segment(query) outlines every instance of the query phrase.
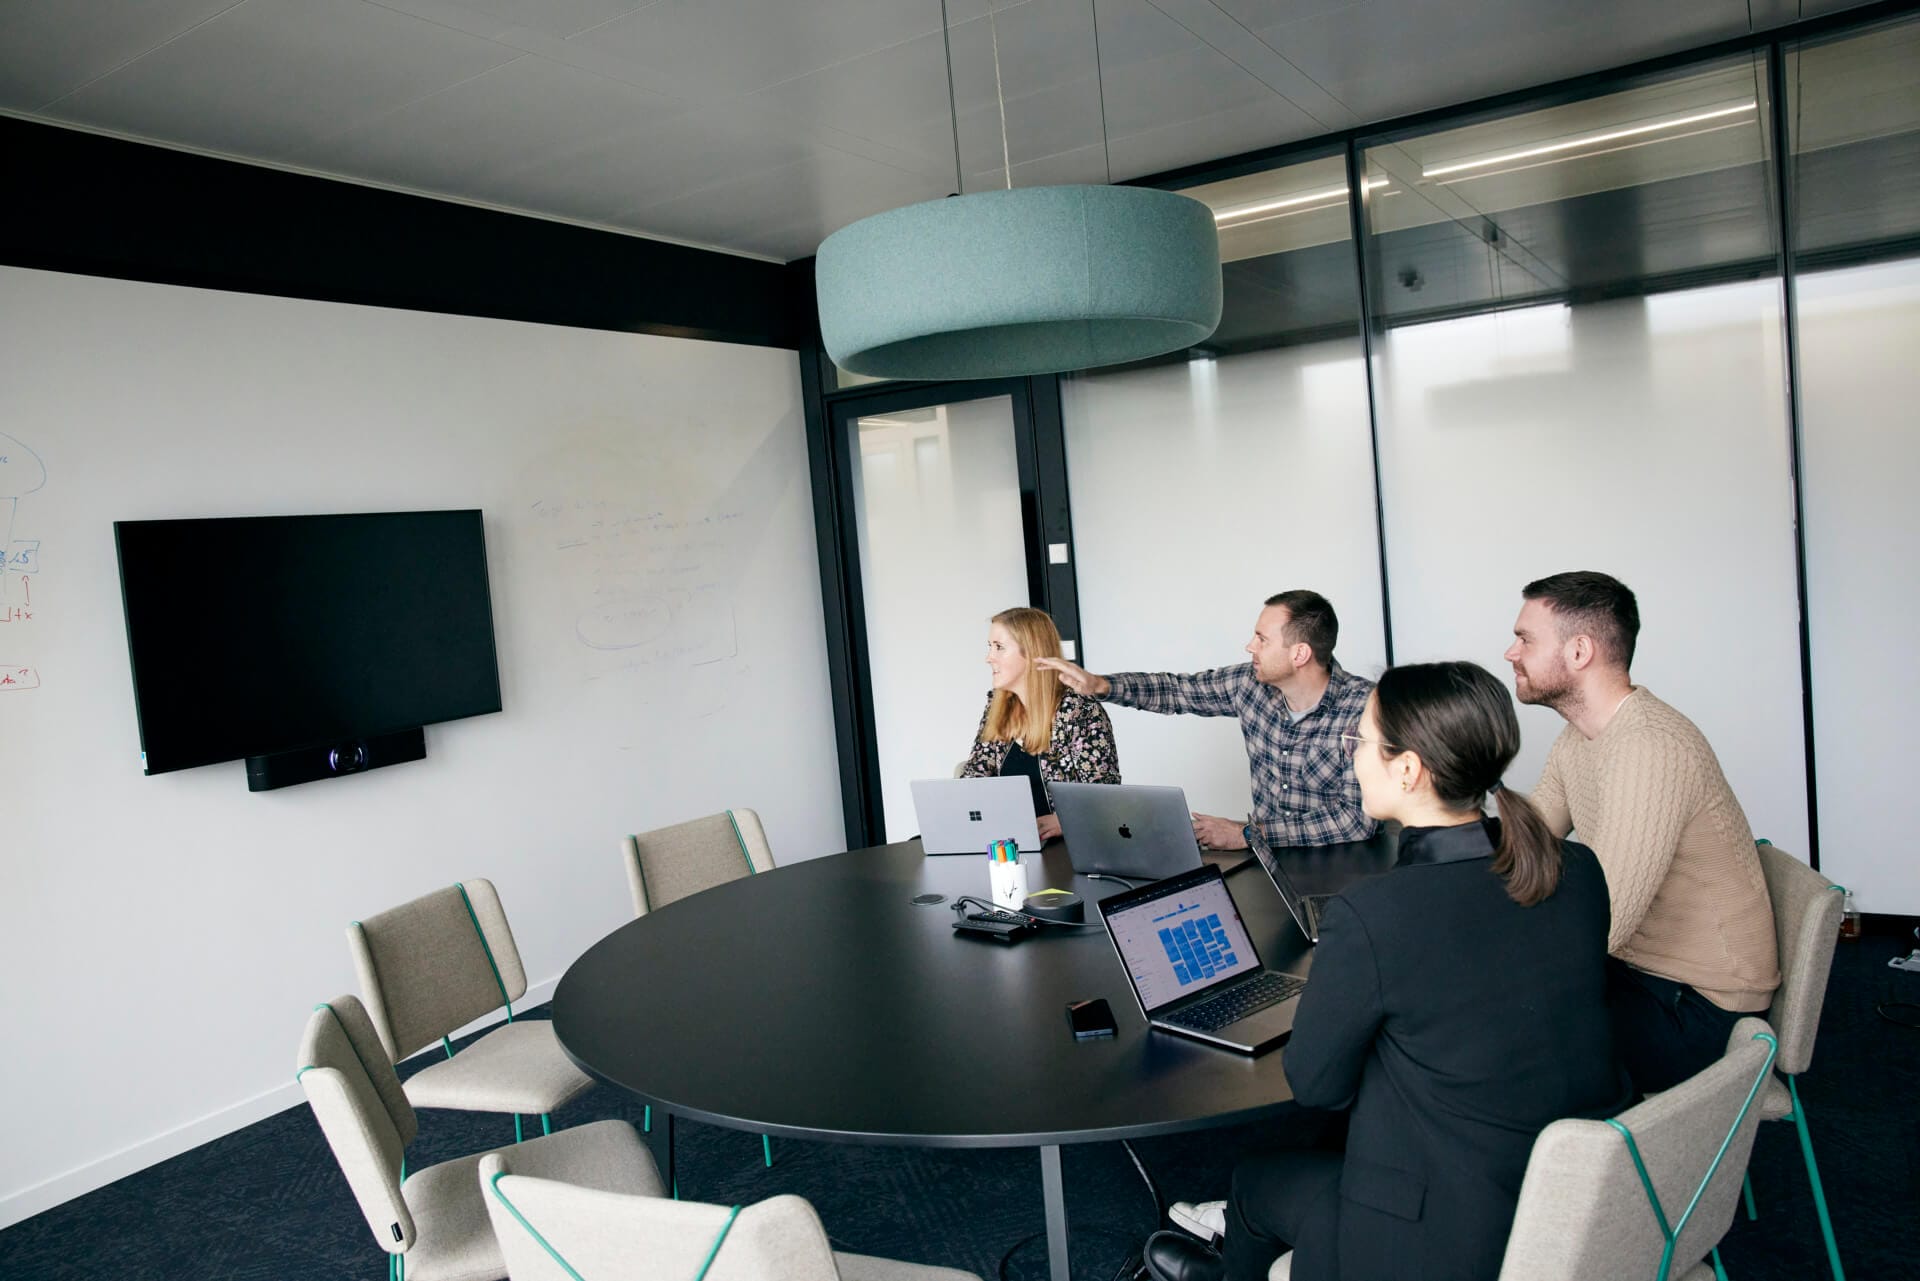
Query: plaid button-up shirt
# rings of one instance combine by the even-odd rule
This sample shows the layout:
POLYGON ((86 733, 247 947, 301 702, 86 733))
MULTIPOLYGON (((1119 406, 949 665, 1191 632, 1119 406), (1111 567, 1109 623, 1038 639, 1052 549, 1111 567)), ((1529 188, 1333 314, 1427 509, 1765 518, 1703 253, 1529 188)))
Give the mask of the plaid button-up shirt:
POLYGON ((1355 733, 1373 682, 1351 675, 1334 662, 1328 688, 1318 704, 1303 716, 1290 719, 1280 690, 1257 680, 1251 663, 1186 675, 1163 673, 1121 673, 1108 676, 1111 686, 1105 701, 1158 713, 1238 717, 1249 759, 1256 819, 1274 846, 1311 846, 1362 840, 1372 836, 1377 824, 1363 812, 1358 784, 1339 737, 1344 733, 1355 733))

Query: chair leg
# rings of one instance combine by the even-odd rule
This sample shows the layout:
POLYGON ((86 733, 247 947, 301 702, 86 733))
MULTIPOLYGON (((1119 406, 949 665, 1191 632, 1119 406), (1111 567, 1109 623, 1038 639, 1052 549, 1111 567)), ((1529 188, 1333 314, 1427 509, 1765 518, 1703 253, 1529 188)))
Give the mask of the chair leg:
POLYGON ((1834 1281, 1845 1281, 1845 1276, 1840 1259, 1820 1176, 1817 1167, 1803 1106, 1797 1095, 1796 1076, 1787 1076, 1787 1081, 1793 1102, 1793 1117, 1808 1174, 1820 1226, 1834 1281))
POLYGON ((544 1112, 541 1117, 543 1135, 550 1135, 552 1132, 550 1114, 544 1112))
POLYGON ((1711 1258, 1714 1274, 1718 1281, 1729 1281, 1718 1250, 1716 1246, 1711 1252, 1711 1258))
POLYGON ((1749 1173, 1743 1176, 1743 1193, 1747 1218, 1751 1221, 1757 1220, 1757 1209, 1749 1171, 1749 1173))
POLYGON ((515 1142, 518 1143, 524 1140, 522 1117, 517 1112, 514 1116, 515 1142))
POLYGON ((650 1105, 643 1105, 643 1133, 651 1133, 651 1110, 650 1105))
POLYGON ((763 1134, 763 1151, 764 1161, 766 1168, 772 1168, 773 1164, 773 1160, 770 1143, 770 1137, 763 1134))

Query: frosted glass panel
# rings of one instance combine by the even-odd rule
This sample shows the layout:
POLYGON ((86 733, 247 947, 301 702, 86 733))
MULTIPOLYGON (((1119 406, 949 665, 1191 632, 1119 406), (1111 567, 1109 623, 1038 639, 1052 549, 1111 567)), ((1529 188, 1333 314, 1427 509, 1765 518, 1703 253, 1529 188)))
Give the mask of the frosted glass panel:
MULTIPOLYGON (((1579 306, 1547 305, 1389 329, 1379 338, 1382 478, 1396 655, 1401 662, 1461 658, 1477 661, 1512 681, 1502 660, 1525 582, 1560 570, 1595 569, 1616 575, 1637 593, 1644 622, 1633 677, 1697 722, 1712 744, 1757 833, 1799 853, 1806 849, 1805 777, 1779 284, 1763 281, 1579 306)), ((1533 785, 1563 721, 1548 708, 1521 708, 1524 748, 1508 779, 1523 790, 1533 785)))
POLYGON ((1920 675, 1911 640, 1920 624, 1911 567, 1920 561, 1920 523, 1914 516, 1915 495, 1920 492, 1920 433, 1913 408, 1920 400, 1920 259, 1799 277, 1803 426, 1802 462, 1822 871, 1854 892, 1860 911, 1920 914, 1920 891, 1899 799, 1910 785, 1910 744, 1920 712, 1920 675))
MULTIPOLYGON (((1074 376, 1063 389, 1085 661, 1095 670, 1197 670, 1247 661, 1243 649, 1265 598, 1284 589, 1309 588, 1325 593, 1342 619, 1336 655, 1349 670, 1375 677, 1385 661, 1364 370, 1356 337, 1152 368, 1074 376)), ((1228 816, 1245 815, 1252 799, 1243 742, 1233 719, 1162 716, 1111 708, 1123 776, 1127 782, 1179 785, 1197 810, 1228 816)))
POLYGON ((913 779, 949 777, 970 748, 990 683, 984 657, 989 617, 1000 610, 1030 603, 1011 402, 1005 396, 857 419, 855 503, 887 841, 907 840, 918 832, 909 786, 913 779))

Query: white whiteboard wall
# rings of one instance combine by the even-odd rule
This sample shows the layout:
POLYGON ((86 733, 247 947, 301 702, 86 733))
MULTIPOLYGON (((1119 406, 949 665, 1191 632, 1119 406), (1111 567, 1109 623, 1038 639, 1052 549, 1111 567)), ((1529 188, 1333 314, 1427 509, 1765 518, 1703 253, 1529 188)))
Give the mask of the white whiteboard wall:
POLYGON ((14 552, 0 595, 0 669, 31 674, 0 687, 0 1027, 0 1097, 17 1101, 0 1152, 0 1226, 297 1101, 292 1060, 308 1009, 354 986, 343 924, 462 877, 489 876, 500 888, 538 1001, 579 953, 630 915, 617 837, 732 806, 757 808, 782 863, 844 849, 797 363, 791 352, 0 269, 0 526, 14 552), (111 532, 114 519, 438 508, 484 509, 505 712, 427 729, 428 759, 345 779, 250 795, 240 762, 143 777, 111 532))

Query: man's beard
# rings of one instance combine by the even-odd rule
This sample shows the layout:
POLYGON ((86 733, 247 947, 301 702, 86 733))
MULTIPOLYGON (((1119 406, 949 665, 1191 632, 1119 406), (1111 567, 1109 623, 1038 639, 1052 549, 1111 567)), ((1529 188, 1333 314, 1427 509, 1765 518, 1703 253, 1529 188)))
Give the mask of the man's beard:
POLYGON ((1583 705, 1581 694, 1570 673, 1562 671, 1550 683, 1533 680, 1530 676, 1527 686, 1521 687, 1516 681, 1516 692, 1522 704, 1547 706, 1566 717, 1583 705))

